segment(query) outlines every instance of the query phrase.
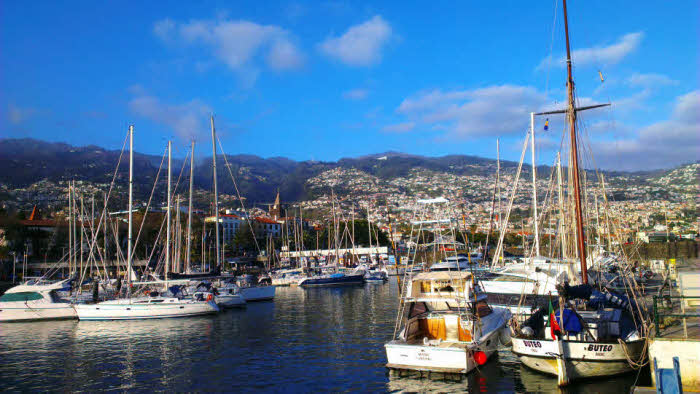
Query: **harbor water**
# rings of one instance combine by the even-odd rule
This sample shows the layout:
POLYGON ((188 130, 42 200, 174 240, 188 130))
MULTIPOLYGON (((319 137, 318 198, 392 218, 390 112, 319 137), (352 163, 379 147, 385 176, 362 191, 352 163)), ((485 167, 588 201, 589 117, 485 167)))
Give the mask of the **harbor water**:
MULTIPOLYGON (((0 325, 0 391, 95 391, 99 390, 180 391, 354 392, 458 392, 558 392, 555 378, 525 369, 506 348, 478 370, 461 380, 439 378, 402 377, 390 375, 384 367, 386 360, 383 344, 392 338, 397 310, 398 294, 396 279, 392 277, 389 283, 333 288, 278 288, 274 302, 249 303, 246 309, 227 311, 217 315, 190 318, 119 322, 59 321, 6 324, 0 325)), ((576 384, 565 388, 564 392, 628 392, 638 376, 631 374, 576 384)))

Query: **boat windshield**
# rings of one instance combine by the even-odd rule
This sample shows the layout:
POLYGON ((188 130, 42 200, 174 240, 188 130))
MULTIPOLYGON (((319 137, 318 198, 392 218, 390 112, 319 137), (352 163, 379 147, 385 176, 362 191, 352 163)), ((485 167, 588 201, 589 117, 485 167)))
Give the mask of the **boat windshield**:
POLYGON ((16 293, 11 293, 5 294, 0 297, 0 302, 22 302, 38 300, 45 298, 39 293, 37 292, 18 292, 16 293))

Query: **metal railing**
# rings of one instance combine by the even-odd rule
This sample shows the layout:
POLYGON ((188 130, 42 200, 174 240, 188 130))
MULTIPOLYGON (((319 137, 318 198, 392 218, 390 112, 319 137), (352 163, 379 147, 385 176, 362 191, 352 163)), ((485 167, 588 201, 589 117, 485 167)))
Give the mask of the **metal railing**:
POLYGON ((687 318, 700 318, 700 313, 686 313, 684 300, 693 299, 700 299, 700 296, 687 296, 655 295, 653 298, 653 314, 655 330, 655 334, 658 336, 661 329, 660 320, 665 317, 678 318, 682 319, 684 332, 684 337, 687 338, 687 318), (674 298, 680 300, 680 305, 681 313, 673 313, 674 306, 673 302, 674 298), (665 305, 663 301, 668 301, 669 306, 665 305), (659 302, 660 299, 663 302, 659 302))

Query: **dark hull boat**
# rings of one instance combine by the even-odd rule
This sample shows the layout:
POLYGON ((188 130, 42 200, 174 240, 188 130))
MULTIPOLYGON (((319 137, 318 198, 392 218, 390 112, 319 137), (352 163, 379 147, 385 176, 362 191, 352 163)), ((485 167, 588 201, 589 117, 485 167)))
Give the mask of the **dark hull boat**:
POLYGON ((336 274, 317 276, 306 278, 299 281, 299 286, 306 287, 334 286, 345 285, 364 284, 364 274, 362 273, 349 275, 341 273, 336 274))

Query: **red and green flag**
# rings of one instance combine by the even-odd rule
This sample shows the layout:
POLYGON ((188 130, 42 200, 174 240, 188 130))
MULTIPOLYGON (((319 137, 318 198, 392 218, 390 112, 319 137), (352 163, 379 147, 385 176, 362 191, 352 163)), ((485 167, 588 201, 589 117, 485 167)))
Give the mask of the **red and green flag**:
POLYGON ((555 316, 555 312, 550 298, 549 303, 549 314, 550 326, 551 334, 552 338, 556 338, 555 334, 559 334, 561 333, 561 329, 557 321, 555 316))

